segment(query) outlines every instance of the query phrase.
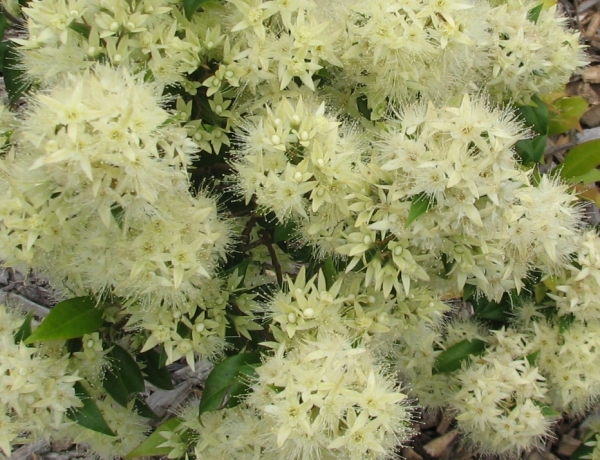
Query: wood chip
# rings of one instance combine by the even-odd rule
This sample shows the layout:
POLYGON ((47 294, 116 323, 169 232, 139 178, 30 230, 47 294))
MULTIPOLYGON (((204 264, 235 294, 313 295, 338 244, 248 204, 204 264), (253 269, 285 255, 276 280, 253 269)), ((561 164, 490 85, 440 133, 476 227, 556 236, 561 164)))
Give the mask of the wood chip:
POLYGON ((583 115, 582 119, 582 123, 589 127, 593 127, 600 126, 600 105, 591 108, 583 115))
POLYGON ((41 318, 47 316, 50 311, 50 309, 33 302, 20 295, 0 291, 0 303, 8 305, 12 307, 20 308, 28 312, 33 312, 34 315, 41 318))
POLYGON ((591 15, 591 16, 585 32, 585 37, 590 38, 594 37, 597 35, 598 29, 600 26, 600 13, 597 12, 591 15))
POLYGON ((581 76, 583 80, 589 83, 600 83, 600 66, 592 66, 585 69, 581 72, 581 76))
POLYGON ((571 436, 567 435, 563 435, 560 440, 558 447, 558 454, 570 457, 574 452, 582 443, 581 441, 571 436))
POLYGON ((458 430, 455 429, 431 441, 424 446, 425 451, 431 456, 435 458, 439 457, 447 450, 458 434, 458 430))
POLYGON ((451 412, 445 411, 441 421, 436 430, 439 434, 444 435, 448 430, 454 418, 450 413, 451 412))
POLYGON ((406 447, 402 449, 402 455, 405 459, 406 460, 423 460, 423 457, 418 454, 411 448, 406 447))
POLYGON ((68 439, 59 439, 57 440, 52 440, 51 443, 51 450, 54 452, 60 452, 69 450, 69 449, 73 444, 72 440, 68 439))

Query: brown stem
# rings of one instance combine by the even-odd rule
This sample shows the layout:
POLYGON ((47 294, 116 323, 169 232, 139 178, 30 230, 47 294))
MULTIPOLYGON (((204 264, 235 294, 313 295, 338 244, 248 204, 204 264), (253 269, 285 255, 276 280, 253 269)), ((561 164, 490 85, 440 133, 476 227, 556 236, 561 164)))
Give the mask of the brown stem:
MULTIPOLYGON (((266 246, 269 252, 276 275, 278 283, 280 287, 283 285, 283 275, 282 268, 278 260, 273 244, 267 242, 266 246)), ((270 239, 270 235, 266 235, 269 237, 269 241, 270 239)))
POLYGON ((240 249, 243 252, 247 252, 255 248, 264 244, 264 245, 268 245, 269 244, 271 240, 269 235, 267 234, 266 234, 254 241, 242 246, 240 249))

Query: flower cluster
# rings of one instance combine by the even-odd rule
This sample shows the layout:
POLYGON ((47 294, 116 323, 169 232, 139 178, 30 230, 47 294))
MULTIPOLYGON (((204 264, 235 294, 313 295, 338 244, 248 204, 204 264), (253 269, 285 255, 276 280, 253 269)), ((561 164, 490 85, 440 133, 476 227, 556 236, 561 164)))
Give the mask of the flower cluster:
POLYGON ((190 285, 210 276, 219 257, 223 256, 228 240, 228 228, 217 216, 216 202, 200 193, 196 196, 189 194, 185 169, 194 150, 183 129, 168 123, 169 113, 162 108, 156 89, 121 71, 100 66, 83 75, 71 76, 47 94, 39 94, 31 102, 33 109, 18 130, 18 153, 7 157, 2 166, 5 180, 10 181, 12 198, 4 203, 2 234, 2 257, 11 265, 22 261, 49 271, 59 279, 66 278, 73 283, 72 288, 101 293, 110 287, 127 296, 150 294, 161 299, 178 290, 192 289, 190 285))
POLYGON ((273 212, 282 220, 292 218, 298 222, 303 241, 318 247, 321 254, 335 254, 349 257, 347 271, 360 264, 366 268, 366 283, 389 295, 392 290, 409 292, 412 283, 424 282, 431 283, 443 273, 449 278, 439 289, 449 290, 449 280, 460 291, 467 282, 476 285, 486 296, 498 299, 512 288, 520 289, 522 280, 534 265, 552 274, 564 266, 577 247, 575 228, 580 218, 567 187, 546 178, 534 186, 518 165, 512 147, 524 133, 508 112, 490 107, 485 101, 464 96, 459 106, 414 105, 405 108, 397 119, 390 119, 383 130, 366 146, 355 140, 361 136, 350 128, 342 129, 321 108, 313 114, 297 113, 285 98, 274 110, 267 106, 265 114, 246 129, 236 166, 239 176, 238 184, 248 199, 255 195, 258 204, 273 212), (415 222, 414 209, 419 203, 426 208, 415 222), (319 125, 320 130, 303 129, 319 125), (446 271, 444 263, 453 265, 446 271))
POLYGON ((66 418, 66 413, 69 408, 82 406, 81 400, 76 396, 73 386, 81 378, 75 373, 70 372, 67 368, 69 364, 68 355, 64 349, 57 353, 50 348, 26 346, 22 341, 15 341, 15 337, 23 321, 23 317, 9 310, 3 304, 0 308, 0 389, 0 452, 10 457, 12 444, 25 435, 36 436, 46 436, 73 423, 66 418))
POLYGON ((193 322, 189 326, 203 337, 216 334, 214 338, 188 340, 155 331, 161 322, 152 322, 152 346, 174 340, 181 353, 168 356, 172 361, 183 355, 193 364, 193 353, 210 355, 223 349, 226 322, 222 314, 210 313, 205 333, 201 329, 205 315, 196 316, 196 309, 204 303, 199 287, 211 278, 229 243, 230 227, 218 214, 216 201, 203 192, 190 193, 186 170, 195 150, 184 129, 170 121, 170 113, 162 107, 158 89, 121 70, 98 66, 82 75, 69 75, 61 84, 31 99, 32 110, 15 131, 16 147, 2 162, 3 180, 6 194, 2 202, 1 255, 7 265, 26 264, 48 274, 57 287, 64 283, 71 291, 101 295, 112 294, 124 297, 135 308, 155 315, 166 306, 177 306, 193 322))
MULTIPOLYGON (((385 459, 392 455, 396 447, 408 439, 411 433, 409 408, 406 404, 406 397, 367 349, 355 346, 344 336, 332 333, 316 341, 308 340, 300 342, 290 348, 283 345, 258 368, 252 392, 241 406, 218 413, 210 413, 197 420, 197 411, 186 409, 182 415, 184 427, 193 429, 199 437, 193 442, 196 457, 222 458, 229 456, 238 459, 274 459, 283 457, 291 459, 385 459)), ((182 449, 182 440, 170 439, 164 444, 174 449, 182 449)))
POLYGON ((530 365, 527 356, 531 350, 531 344, 527 342, 525 335, 509 329, 496 331, 494 336, 489 338, 490 346, 479 362, 473 363, 469 367, 458 372, 455 378, 459 389, 450 400, 450 404, 456 410, 459 427, 480 452, 515 456, 533 446, 548 435, 554 418, 544 414, 545 396, 547 389, 545 379, 538 368, 530 365))
MULTIPOLYGON (((566 30, 555 8, 538 7, 532 0, 414 0, 235 0, 199 2, 156 0, 31 0, 23 9, 26 34, 14 40, 23 76, 32 87, 23 115, 0 110, 0 258, 6 266, 42 271, 62 295, 92 296, 104 303, 103 326, 74 339, 77 347, 68 354, 62 345, 29 347, 13 339, 20 321, 0 309, 0 388, 0 448, 7 454, 23 431, 47 436, 48 428, 87 444, 102 458, 125 456, 142 441, 146 429, 132 391, 117 405, 106 386, 117 341, 133 356, 160 347, 160 366, 184 359, 193 370, 199 356, 218 361, 227 349, 268 348, 245 383, 249 393, 225 402, 239 405, 200 416, 194 403, 180 410, 179 427, 160 431, 170 458, 299 459, 387 459, 413 434, 409 396, 427 408, 452 410, 462 433, 481 453, 515 456, 549 436, 553 409, 579 415, 600 396, 599 355, 600 240, 596 232, 584 233, 577 197, 557 176, 535 174, 517 160, 515 144, 531 135, 510 105, 530 103, 536 93, 557 90, 573 71, 585 64, 577 34, 566 30), (64 411, 81 405, 73 385, 87 390, 115 436, 67 425, 64 411), (472 313, 448 304, 472 292, 472 313), (536 304, 513 300, 531 290, 539 297, 536 304), (492 331, 488 320, 503 324, 492 331)), ((139 358, 140 367, 150 369, 150 358, 139 358)))
POLYGON ((14 40, 20 45, 24 66, 30 79, 54 80, 69 72, 81 71, 91 68, 99 59, 115 66, 123 66, 135 72, 147 72, 149 77, 161 85, 180 84, 193 94, 199 85, 190 83, 185 76, 195 71, 211 49, 224 39, 220 32, 218 22, 207 15, 190 22, 169 2, 161 0, 146 0, 132 4, 124 0, 118 0, 109 2, 82 0, 37 0, 30 3, 22 10, 27 19, 27 37, 14 40))
POLYGON ((579 321, 591 321, 600 319, 600 311, 597 303, 600 293, 600 239, 595 231, 591 231, 581 236, 580 248, 577 253, 576 264, 568 266, 568 278, 564 280, 564 284, 557 287, 558 293, 549 295, 555 299, 561 315, 574 315, 579 321))

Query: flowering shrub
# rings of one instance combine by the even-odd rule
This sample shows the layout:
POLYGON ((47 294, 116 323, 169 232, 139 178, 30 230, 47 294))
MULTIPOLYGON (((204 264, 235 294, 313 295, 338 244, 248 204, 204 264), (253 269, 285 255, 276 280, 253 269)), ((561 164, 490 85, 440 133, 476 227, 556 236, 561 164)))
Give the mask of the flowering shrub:
POLYGON ((301 459, 387 459, 412 438, 417 407, 451 410, 466 441, 481 453, 514 458, 547 438, 559 413, 579 415, 598 400, 599 326, 600 238, 588 227, 567 173, 540 174, 533 161, 548 135, 546 106, 537 95, 559 90, 585 61, 577 33, 567 30, 555 7, 527 1, 418 0, 402 3, 389 0, 206 0, 101 0, 31 0, 21 9, 15 2, 3 1, 6 15, 23 17, 23 33, 4 45, 4 74, 11 102, 0 112, 0 257, 4 265, 45 274, 62 300, 39 325, 2 307, 0 326, 0 450, 8 457, 12 447, 38 436, 75 439, 101 458, 165 455, 170 458, 301 459), (199 358, 216 362, 199 401, 188 401, 151 434, 146 418, 158 418, 144 400, 145 381, 161 389, 173 388, 167 366, 183 358, 193 370, 199 358))

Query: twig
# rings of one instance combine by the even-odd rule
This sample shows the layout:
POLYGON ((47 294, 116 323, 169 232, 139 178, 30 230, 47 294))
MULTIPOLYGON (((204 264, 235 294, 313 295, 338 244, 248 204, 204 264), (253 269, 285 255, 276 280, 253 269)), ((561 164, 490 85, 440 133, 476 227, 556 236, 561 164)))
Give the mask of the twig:
POLYGON ((264 244, 268 244, 271 240, 269 235, 267 234, 264 235, 258 239, 252 242, 242 246, 240 249, 243 252, 247 252, 255 248, 264 244))
POLYGON ((41 439, 29 444, 25 445, 14 451, 11 456, 9 460, 27 460, 33 458, 33 454, 42 454, 50 451, 51 447, 48 441, 43 439, 41 439))
POLYGON ((553 146, 546 149, 545 154, 545 155, 549 156, 553 156, 565 150, 569 150, 577 145, 577 143, 573 142, 572 143, 562 144, 564 145, 553 146))
POLYGON ((257 219, 255 215, 252 215, 248 221, 241 235, 242 237, 242 241, 249 243, 250 235, 251 232, 254 227, 255 224, 257 219))
POLYGON ((580 5, 578 9, 578 13, 580 14, 600 4, 600 0, 588 0, 580 5))
POLYGON ((28 312, 33 312, 35 316, 42 318, 48 316, 50 309, 34 302, 20 295, 0 291, 0 303, 3 303, 13 307, 21 308, 28 312))

